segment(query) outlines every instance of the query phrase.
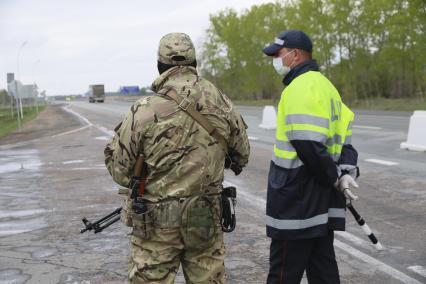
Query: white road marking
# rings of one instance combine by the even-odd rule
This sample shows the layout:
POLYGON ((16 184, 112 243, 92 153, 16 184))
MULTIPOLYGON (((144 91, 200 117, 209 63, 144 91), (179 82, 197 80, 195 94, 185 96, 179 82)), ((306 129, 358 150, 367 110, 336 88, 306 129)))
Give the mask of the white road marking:
POLYGON ((79 171, 94 170, 100 170, 104 171, 106 169, 105 166, 101 166, 103 167, 83 167, 73 168, 70 170, 75 171, 79 171))
POLYGON ((412 266, 408 267, 408 269, 426 278, 426 267, 421 266, 419 265, 415 265, 417 266, 412 266))
MULTIPOLYGON (((377 269, 404 283, 411 283, 420 284, 422 283, 398 270, 395 269, 379 260, 372 257, 362 252, 347 244, 335 239, 333 244, 340 249, 357 258, 366 263, 373 265, 377 269)), ((241 197, 247 202, 251 205, 258 208, 264 212, 266 205, 266 200, 261 197, 255 195, 246 191, 240 190, 237 190, 237 197, 241 197)), ((364 247, 369 243, 362 240, 356 236, 347 232, 336 232, 338 235, 364 247)), ((234 186, 238 189, 238 186, 233 183, 228 181, 224 181, 224 186, 234 186)))
POLYGON ((97 140, 101 140, 106 141, 110 138, 106 136, 99 136, 94 138, 97 140))
POLYGON ((80 131, 92 126, 96 127, 99 130, 110 137, 114 136, 114 131, 108 129, 104 127, 99 125, 95 125, 87 119, 87 118, 73 110, 69 109, 69 107, 63 107, 64 110, 76 116, 85 123, 87 124, 86 126, 73 130, 55 135, 51 137, 56 137, 72 133, 80 131))
POLYGON ((99 125, 95 125, 95 127, 110 137, 113 137, 115 134, 115 132, 104 127, 99 125))
POLYGON ((334 245, 340 249, 356 257, 362 261, 367 263, 379 270, 389 275, 394 278, 399 280, 403 283, 421 284, 421 282, 407 275, 400 271, 395 269, 388 265, 362 252, 336 239, 334 241, 334 245))
POLYGON ((83 162, 85 161, 83 160, 72 160, 68 161, 65 161, 61 163, 65 165, 66 164, 84 163, 83 162))
POLYGON ((54 135, 50 136, 53 138, 54 137, 58 137, 69 134, 74 133, 85 129, 88 128, 89 128, 93 125, 86 125, 86 126, 76 129, 70 131, 64 132, 54 135))
POLYGON ((368 242, 352 234, 345 231, 335 231, 335 234, 344 238, 361 247, 365 247, 367 248, 371 246, 371 243, 368 242))
POLYGON ((258 137, 250 136, 248 136, 248 139, 251 140, 258 140, 258 137))
POLYGON ((399 163, 390 161, 383 160, 377 159, 365 159, 366 162, 376 163, 379 164, 389 166, 399 165, 399 163))
POLYGON ((364 114, 362 115, 358 115, 361 116, 365 117, 380 118, 385 118, 398 119, 402 119, 407 120, 411 117, 407 116, 409 117, 399 116, 383 115, 370 115, 364 114))
POLYGON ((383 128, 379 127, 371 126, 357 125, 353 125, 353 128, 363 129, 376 130, 380 130, 383 128))
POLYGON ((76 112, 72 110, 68 107, 63 107, 64 110, 72 114, 73 114, 79 118, 83 121, 88 125, 92 126, 93 125, 87 118, 76 112))

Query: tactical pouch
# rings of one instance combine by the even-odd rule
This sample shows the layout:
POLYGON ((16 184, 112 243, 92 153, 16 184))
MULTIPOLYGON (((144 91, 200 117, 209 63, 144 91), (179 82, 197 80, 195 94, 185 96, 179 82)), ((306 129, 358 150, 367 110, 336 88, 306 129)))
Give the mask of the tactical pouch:
POLYGON ((133 230, 132 235, 137 237, 141 239, 147 240, 151 238, 152 232, 154 228, 154 213, 153 206, 151 205, 147 205, 147 210, 143 213, 139 213, 139 214, 133 211, 131 215, 132 219, 133 226, 133 230))
POLYGON ((236 223, 235 207, 236 201, 236 188, 234 187, 225 187, 227 188, 223 188, 223 190, 221 194, 222 216, 221 220, 222 230, 225 232, 231 232, 235 229, 236 223))
POLYGON ((133 226, 132 219, 132 199, 130 198, 129 189, 127 188, 120 188, 118 193, 122 196, 124 197, 123 202, 122 211, 121 209, 120 218, 121 220, 126 226, 131 227, 133 226))
POLYGON ((169 200, 167 201, 163 201, 155 205, 154 220, 154 227, 162 229, 175 229, 180 227, 181 223, 181 203, 177 200, 169 200))
POLYGON ((219 228, 220 205, 218 196, 196 196, 188 200, 183 216, 184 220, 183 219, 184 224, 183 228, 186 232, 183 234, 185 243, 187 247, 201 250, 210 247, 214 244, 216 233, 219 228))

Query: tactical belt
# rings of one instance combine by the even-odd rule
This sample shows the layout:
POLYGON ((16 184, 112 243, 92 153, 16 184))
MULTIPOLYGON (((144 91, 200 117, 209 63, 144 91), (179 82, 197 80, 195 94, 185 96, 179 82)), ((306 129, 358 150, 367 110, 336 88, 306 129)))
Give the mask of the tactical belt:
POLYGON ((176 102, 180 108, 184 111, 190 116, 206 130, 222 147, 226 154, 228 152, 227 142, 224 137, 218 132, 216 128, 212 126, 206 117, 196 110, 195 105, 187 97, 181 96, 172 88, 163 94, 176 102))

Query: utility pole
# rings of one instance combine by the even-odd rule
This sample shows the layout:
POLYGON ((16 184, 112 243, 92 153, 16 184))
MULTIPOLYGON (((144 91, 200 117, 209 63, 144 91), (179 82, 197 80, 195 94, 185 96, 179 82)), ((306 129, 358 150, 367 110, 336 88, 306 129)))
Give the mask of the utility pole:
POLYGON ((21 129, 21 120, 19 107, 18 92, 18 83, 15 79, 14 84, 15 82, 15 95, 16 95, 15 97, 17 113, 18 127, 19 132, 21 129))
POLYGON ((40 63, 40 59, 39 59, 34 63, 32 73, 32 78, 34 83, 33 84, 35 91, 34 89, 35 93, 35 99, 34 97, 35 101, 36 109, 36 113, 38 113, 38 93, 36 87, 35 78, 34 73, 35 75, 35 70, 39 63, 40 63))
MULTIPOLYGON (((18 51, 17 60, 17 80, 21 79, 20 78, 19 67, 19 61, 20 55, 22 50, 28 42, 26 39, 21 45, 18 51)), ((21 119, 23 119, 23 114, 22 101, 19 93, 18 86, 16 89, 18 98, 19 98, 20 111, 21 119)), ((20 124, 18 121, 18 125, 20 124)))

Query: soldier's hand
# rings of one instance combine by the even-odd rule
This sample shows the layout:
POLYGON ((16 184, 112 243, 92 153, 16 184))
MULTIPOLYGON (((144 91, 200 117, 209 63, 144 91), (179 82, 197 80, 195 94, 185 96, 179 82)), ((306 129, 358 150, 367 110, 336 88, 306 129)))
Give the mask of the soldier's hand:
POLYGON ((232 160, 229 155, 226 155, 225 158, 225 169, 230 169, 232 162, 232 160))

